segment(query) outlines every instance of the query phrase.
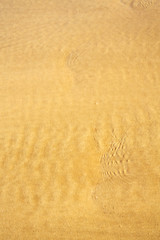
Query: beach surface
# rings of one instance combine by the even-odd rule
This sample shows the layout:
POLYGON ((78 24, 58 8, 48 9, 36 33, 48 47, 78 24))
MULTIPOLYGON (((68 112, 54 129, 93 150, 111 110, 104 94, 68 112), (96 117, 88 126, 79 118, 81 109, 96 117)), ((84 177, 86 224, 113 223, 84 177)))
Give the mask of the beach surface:
POLYGON ((56 0, 4 0, 0 0, 0 240, 151 240, 160 240, 160 60, 160 0, 154 0, 56 0))

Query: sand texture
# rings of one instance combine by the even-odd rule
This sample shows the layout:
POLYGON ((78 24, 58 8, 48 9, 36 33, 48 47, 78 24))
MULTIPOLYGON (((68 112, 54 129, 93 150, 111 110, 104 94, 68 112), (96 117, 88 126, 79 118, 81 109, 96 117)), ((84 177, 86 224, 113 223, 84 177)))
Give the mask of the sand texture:
POLYGON ((0 240, 160 240, 160 235, 160 0, 154 0, 19 0, 0 0, 0 240))

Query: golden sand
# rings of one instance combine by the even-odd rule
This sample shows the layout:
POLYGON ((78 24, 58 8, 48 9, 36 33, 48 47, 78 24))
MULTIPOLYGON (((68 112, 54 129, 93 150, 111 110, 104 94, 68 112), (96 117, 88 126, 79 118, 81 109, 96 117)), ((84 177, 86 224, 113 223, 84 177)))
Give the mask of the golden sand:
POLYGON ((127 240, 160 240, 160 0, 154 0, 47 0, 4 0, 0 0, 0 240, 127 240))

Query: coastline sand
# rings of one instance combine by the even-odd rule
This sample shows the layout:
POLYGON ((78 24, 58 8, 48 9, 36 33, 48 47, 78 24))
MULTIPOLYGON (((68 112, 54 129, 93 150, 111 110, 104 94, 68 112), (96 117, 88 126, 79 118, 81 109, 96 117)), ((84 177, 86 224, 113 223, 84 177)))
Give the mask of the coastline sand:
POLYGON ((92 0, 61 0, 47 1, 37 0, 30 1, 18 0, 0 0, 0 240, 59 240, 87 240, 91 239, 100 240, 158 240, 160 236, 160 76, 160 0, 154 0, 92 0))

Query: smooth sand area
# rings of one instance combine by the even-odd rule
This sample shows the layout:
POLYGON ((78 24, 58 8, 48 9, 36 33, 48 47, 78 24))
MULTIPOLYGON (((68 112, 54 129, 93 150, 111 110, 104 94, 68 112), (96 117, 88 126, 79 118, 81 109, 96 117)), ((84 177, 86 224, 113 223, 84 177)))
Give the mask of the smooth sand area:
POLYGON ((0 0, 0 240, 160 240, 160 0, 23 0, 0 0))

